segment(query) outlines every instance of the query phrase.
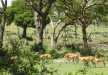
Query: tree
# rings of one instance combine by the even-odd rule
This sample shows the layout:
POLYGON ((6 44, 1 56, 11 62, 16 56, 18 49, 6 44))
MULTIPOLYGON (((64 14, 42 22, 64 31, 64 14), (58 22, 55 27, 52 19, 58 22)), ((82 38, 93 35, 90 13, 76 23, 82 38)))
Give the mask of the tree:
POLYGON ((66 17, 65 12, 64 0, 59 0, 57 1, 56 1, 53 7, 53 9, 50 14, 51 23, 52 27, 52 31, 53 31, 51 35, 53 35, 51 37, 51 41, 53 38, 53 44, 50 45, 54 45, 51 47, 56 48, 57 48, 57 44, 58 40, 60 37, 64 29, 68 27, 66 26, 73 25, 72 21, 71 24, 69 23, 68 22, 69 19, 66 17))
POLYGON ((27 38, 27 27, 35 27, 33 26, 34 24, 33 19, 33 15, 29 12, 25 12, 22 14, 20 14, 15 17, 15 23, 19 26, 23 28, 23 31, 22 38, 27 38))
POLYGON ((50 27, 51 31, 51 46, 52 48, 56 48, 57 47, 57 43, 60 33, 61 35, 62 30, 61 29, 63 25, 64 27, 64 25, 63 21, 65 16, 64 11, 64 9, 61 9, 64 7, 62 5, 64 4, 60 3, 62 1, 56 1, 54 5, 52 6, 53 8, 52 12, 51 10, 49 17, 50 15, 51 24, 50 22, 52 29, 50 27))
MULTIPOLYGON (((69 23, 73 22, 73 20, 74 20, 76 24, 81 26, 82 30, 83 38, 83 45, 85 49, 88 48, 89 48, 88 45, 87 32, 86 31, 87 27, 91 24, 93 24, 93 21, 99 19, 101 18, 99 17, 103 18, 101 16, 102 14, 99 10, 98 12, 98 8, 101 7, 105 8, 107 4, 108 1, 106 0, 100 0, 102 1, 96 0, 79 0, 81 1, 77 0, 67 0, 69 1, 65 0, 64 0, 66 13, 65 14, 69 19, 70 17, 69 23)), ((101 9, 100 9, 101 11, 103 10, 101 9)))
POLYGON ((9 21, 8 22, 10 23, 14 21, 16 25, 22 27, 23 29, 22 38, 26 38, 27 36, 27 27, 34 27, 33 14, 32 10, 29 10, 31 9, 25 6, 25 1, 23 0, 15 0, 17 1, 13 1, 12 6, 8 8, 7 13, 8 13, 8 17, 9 21))
POLYGON ((37 43, 35 44, 37 45, 36 49, 41 53, 42 53, 44 49, 43 48, 43 34, 44 30, 49 22, 50 22, 50 20, 48 16, 50 11, 53 4, 56 0, 24 0, 28 3, 27 4, 31 6, 34 11, 34 19, 36 27, 37 37, 36 36, 37 41, 36 39, 37 43))
POLYGON ((2 7, 0 9, 0 49, 2 49, 3 43, 4 32, 6 23, 6 14, 7 4, 7 0, 0 0, 2 5, 2 7))

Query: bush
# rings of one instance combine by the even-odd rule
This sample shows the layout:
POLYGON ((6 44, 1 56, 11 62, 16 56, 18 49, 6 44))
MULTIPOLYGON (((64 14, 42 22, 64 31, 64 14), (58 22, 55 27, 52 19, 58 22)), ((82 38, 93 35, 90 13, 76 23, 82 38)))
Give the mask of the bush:
POLYGON ((80 48, 79 52, 80 52, 81 55, 86 56, 95 56, 96 51, 93 49, 88 49, 80 48))
POLYGON ((59 51, 56 49, 54 49, 50 51, 50 53, 54 59, 58 58, 62 58, 64 56, 64 52, 59 51))
MULTIPOLYGON (((51 69, 46 65, 48 65, 50 61, 47 61, 47 62, 43 60, 42 61, 39 57, 39 54, 31 50, 31 45, 26 41, 28 40, 16 38, 8 38, 8 42, 4 44, 6 45, 4 46, 6 50, 7 52, 8 50, 8 55, 9 61, 5 61, 1 63, 7 62, 6 63, 9 65, 7 66, 8 65, 3 66, 9 69, 5 69, 13 75, 34 75, 32 74, 37 75, 46 75, 48 74, 53 75, 51 74, 56 73, 57 70, 56 70, 52 68, 51 69)), ((2 66, 1 68, 3 68, 2 66)))

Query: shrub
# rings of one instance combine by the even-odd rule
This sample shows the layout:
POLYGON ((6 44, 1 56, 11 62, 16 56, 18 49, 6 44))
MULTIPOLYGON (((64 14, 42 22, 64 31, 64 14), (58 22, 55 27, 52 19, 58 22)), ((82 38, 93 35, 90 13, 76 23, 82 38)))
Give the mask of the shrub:
POLYGON ((10 48, 4 48, 8 51, 9 57, 9 61, 6 63, 10 66, 5 65, 6 68, 9 68, 7 69, 11 74, 16 75, 34 75, 32 74, 37 75, 48 75, 46 74, 54 75, 52 74, 57 72, 57 71, 56 69, 50 68, 46 65, 48 65, 50 61, 47 61, 47 62, 43 60, 42 61, 39 57, 39 54, 31 50, 30 44, 26 41, 28 40, 16 38, 8 38, 8 42, 4 44, 6 45, 3 47, 7 47, 6 46, 10 48), (14 58, 15 56, 15 60, 14 58))
POLYGON ((58 58, 62 58, 64 56, 64 52, 62 52, 56 49, 54 49, 50 51, 50 53, 54 59, 58 58))

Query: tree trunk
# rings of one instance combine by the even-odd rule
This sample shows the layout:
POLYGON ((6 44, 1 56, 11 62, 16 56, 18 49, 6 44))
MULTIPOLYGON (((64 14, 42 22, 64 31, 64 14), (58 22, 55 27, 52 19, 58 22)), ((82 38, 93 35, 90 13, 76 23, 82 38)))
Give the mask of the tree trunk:
POLYGON ((43 29, 42 31, 39 27, 37 30, 37 48, 38 52, 42 53, 43 51, 43 29))
POLYGON ((26 38, 27 36, 27 25, 24 25, 23 27, 23 31, 22 38, 26 38))
POLYGON ((43 43, 43 37, 44 27, 42 26, 45 26, 45 18, 42 16, 38 14, 38 16, 35 11, 34 16, 35 14, 35 18, 36 32, 36 36, 37 34, 36 39, 35 50, 39 52, 39 53, 43 53, 44 52, 43 43), (37 15, 37 19, 36 17, 37 15))
POLYGON ((0 50, 2 48, 3 44, 3 38, 4 34, 5 22, 5 17, 2 17, 2 19, 0 25, 0 50))
POLYGON ((3 44, 3 28, 1 24, 0 26, 0 50, 2 48, 3 44))
POLYGON ((75 39, 79 38, 78 37, 77 32, 77 25, 74 25, 75 29, 74 33, 75 31, 75 39))
POLYGON ((56 49, 57 47, 57 39, 53 39, 53 49, 56 49))
POLYGON ((88 43, 86 30, 86 26, 84 25, 82 25, 82 29, 83 37, 83 45, 85 49, 88 49, 88 43))

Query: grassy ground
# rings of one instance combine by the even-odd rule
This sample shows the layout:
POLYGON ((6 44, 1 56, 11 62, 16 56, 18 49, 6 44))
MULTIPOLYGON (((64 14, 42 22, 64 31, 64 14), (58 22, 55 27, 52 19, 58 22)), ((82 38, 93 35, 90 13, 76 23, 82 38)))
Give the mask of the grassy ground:
MULTIPOLYGON (((59 75, 67 75, 69 73, 73 73, 71 75, 73 74, 74 75, 78 72, 78 75, 82 75, 82 72, 81 72, 84 68, 84 65, 81 63, 77 64, 71 63, 59 63, 55 64, 49 65, 52 66, 58 69, 59 73, 59 75)), ((87 68, 86 69, 87 74, 85 75, 108 75, 108 62, 105 68, 104 68, 102 64, 98 64, 96 68, 92 65, 91 65, 87 68)), ((85 71, 86 70, 84 70, 84 71, 85 71)))
MULTIPOLYGON (((84 65, 81 63, 76 63, 78 64, 72 63, 52 63, 54 64, 50 64, 47 66, 51 68, 49 69, 54 69, 58 71, 53 75, 108 75, 108 62, 106 66, 107 67, 103 67, 103 65, 102 64, 98 64, 96 68, 92 65, 90 65, 90 66, 85 68, 85 71, 84 69, 84 65), (85 72, 87 74, 82 74, 85 72)), ((0 75, 13 75, 11 74, 7 71, 3 69, 1 70, 0 71, 0 75)))

